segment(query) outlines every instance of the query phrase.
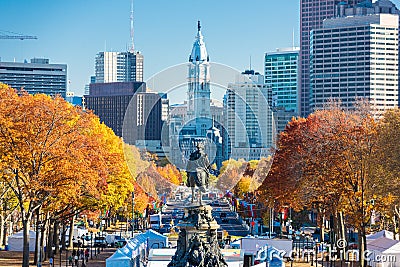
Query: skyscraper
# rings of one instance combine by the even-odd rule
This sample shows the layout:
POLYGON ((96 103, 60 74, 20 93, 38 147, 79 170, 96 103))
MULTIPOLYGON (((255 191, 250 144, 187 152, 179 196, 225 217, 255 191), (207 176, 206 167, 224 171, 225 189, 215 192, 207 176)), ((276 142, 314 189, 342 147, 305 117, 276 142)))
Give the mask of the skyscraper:
POLYGON ((288 121, 290 121, 292 117, 298 116, 298 84, 299 52, 299 48, 293 47, 291 48, 278 49, 274 52, 267 52, 265 55, 265 84, 272 90, 272 107, 274 114, 274 120, 276 124, 276 128, 277 132, 283 131, 288 121))
POLYGON ((229 139, 225 144, 227 153, 229 158, 239 159, 242 158, 246 160, 259 159, 270 154, 270 148, 272 147, 274 134, 271 105, 271 90, 265 85, 263 76, 253 70, 248 70, 236 76, 236 82, 228 84, 228 89, 225 96, 225 125, 229 139))
MULTIPOLYGON (((90 86, 89 95, 84 95, 86 108, 92 110, 100 119, 104 123, 113 130, 116 135, 122 137, 123 135, 123 126, 126 113, 129 106, 134 96, 139 92, 146 92, 146 84, 143 82, 115 82, 113 83, 91 83, 90 86)), ((130 136, 130 141, 132 145, 136 141, 135 136, 130 136)))
POLYGON ((399 12, 391 1, 378 1, 373 3, 369 0, 352 7, 343 7, 337 17, 325 20, 321 29, 311 31, 311 52, 310 56, 311 70, 310 75, 311 87, 310 102, 312 110, 323 108, 325 103, 330 99, 339 100, 344 108, 352 109, 357 99, 366 99, 371 103, 373 112, 377 117, 387 109, 395 108, 398 104, 399 60, 399 12))
POLYGON ((365 0, 300 0, 300 92, 299 99, 300 101, 299 112, 301 116, 307 116, 310 112, 309 106, 310 80, 309 66, 310 62, 310 34, 311 30, 321 28, 324 19, 334 17, 337 12, 337 5, 340 3, 346 3, 352 5, 354 5, 365 0))
POLYGON ((53 96, 59 95, 65 98, 67 90, 67 64, 50 64, 49 59, 41 58, 32 58, 30 63, 24 62, 25 63, 7 62, 0 62, 0 82, 4 83, 15 89, 19 90, 23 88, 26 91, 31 94, 41 93, 53 96))
POLYGON ((100 52, 96 55, 95 64, 95 82, 98 83, 123 82, 143 82, 143 62, 144 60, 143 55, 138 52, 125 51, 127 52, 100 52))

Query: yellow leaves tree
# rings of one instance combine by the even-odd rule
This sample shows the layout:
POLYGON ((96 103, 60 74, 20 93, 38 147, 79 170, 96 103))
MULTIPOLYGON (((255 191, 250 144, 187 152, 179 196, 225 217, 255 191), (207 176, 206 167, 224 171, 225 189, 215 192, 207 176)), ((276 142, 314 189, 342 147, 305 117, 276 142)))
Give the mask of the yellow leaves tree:
POLYGON ((173 165, 172 164, 168 164, 163 167, 159 166, 156 167, 157 172, 165 179, 172 183, 173 184, 178 185, 182 182, 182 178, 181 174, 177 168, 173 165))
POLYGON ((245 194, 246 193, 250 192, 250 186, 252 182, 252 177, 250 176, 243 176, 239 181, 235 187, 235 191, 234 189, 235 195, 241 196, 245 194))
POLYGON ((80 181, 84 181, 88 185, 96 180, 96 176, 92 176, 92 172, 84 160, 81 147, 85 147, 82 136, 86 125, 85 115, 79 110, 73 107, 62 99, 57 97, 53 99, 44 95, 29 95, 24 93, 20 96, 12 89, 4 85, 0 85, 0 166, 3 172, 2 182, 7 184, 16 196, 21 214, 24 233, 24 247, 23 266, 29 266, 29 241, 28 237, 30 221, 34 212, 63 192, 69 192, 73 195, 82 188, 80 181))
POLYGON ((29 240, 28 236, 30 224, 33 214, 40 209, 50 212, 54 216, 60 216, 69 209, 73 211, 98 208, 104 205, 122 206, 128 192, 133 190, 131 177, 124 159, 123 146, 122 141, 107 127, 99 122, 98 118, 91 113, 72 106, 60 97, 50 97, 42 94, 30 95, 22 92, 19 96, 16 91, 1 83, 0 88, 0 167, 2 171, 0 182, 8 187, 16 197, 21 215, 24 234, 24 243, 23 266, 29 266, 29 240))
POLYGON ((222 166, 220 170, 220 174, 216 183, 216 187, 223 192, 224 192, 233 188, 240 180, 247 166, 247 163, 243 160, 239 160, 237 161, 233 159, 230 159, 223 162, 222 161, 222 166))

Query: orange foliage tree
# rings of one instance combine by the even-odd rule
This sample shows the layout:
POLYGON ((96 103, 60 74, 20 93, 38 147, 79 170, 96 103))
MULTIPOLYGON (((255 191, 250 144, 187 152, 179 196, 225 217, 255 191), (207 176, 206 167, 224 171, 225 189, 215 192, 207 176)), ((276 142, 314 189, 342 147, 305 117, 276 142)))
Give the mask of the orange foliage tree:
POLYGON ((182 178, 181 174, 177 168, 173 165, 172 164, 168 164, 163 167, 159 166, 156 167, 157 172, 165 179, 172 183, 173 184, 178 185, 182 182, 182 178))
MULTIPOLYGON (((271 169, 259 190, 264 201, 272 205, 284 206, 289 204, 293 208, 299 210, 305 207, 318 209, 322 219, 328 214, 336 215, 341 212, 346 213, 347 223, 358 229, 360 245, 360 255, 364 255, 366 226, 370 218, 371 209, 370 200, 378 196, 374 195, 376 187, 381 183, 376 170, 379 146, 377 144, 377 124, 370 114, 361 109, 350 112, 343 110, 333 104, 329 109, 315 112, 306 119, 302 118, 294 119, 288 124, 284 132, 280 134, 277 148, 271 169)), ((381 199, 387 198, 388 191, 382 192, 381 199)), ((322 220, 319 225, 323 226, 322 220)), ((361 264, 365 263, 362 258, 361 264)))
POLYGON ((1 84, 0 89, 0 167, 2 171, 1 182, 9 188, 16 197, 21 215, 24 235, 24 241, 23 266, 29 266, 29 229, 33 214, 41 208, 58 215, 66 211, 66 207, 73 209, 83 209, 92 206, 100 207, 103 203, 123 205, 124 194, 133 189, 128 171, 125 164, 122 149, 122 141, 114 135, 110 129, 99 123, 99 119, 89 112, 84 111, 71 105, 59 97, 52 98, 43 94, 31 95, 22 92, 19 96, 15 90, 1 84), (115 199, 109 199, 111 194, 115 199))

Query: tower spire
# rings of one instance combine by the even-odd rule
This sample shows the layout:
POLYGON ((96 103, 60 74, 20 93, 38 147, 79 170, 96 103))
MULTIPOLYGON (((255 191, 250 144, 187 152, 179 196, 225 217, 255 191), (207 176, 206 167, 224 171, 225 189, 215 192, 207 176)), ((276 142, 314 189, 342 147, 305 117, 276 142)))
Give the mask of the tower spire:
POLYGON ((130 35, 131 43, 130 52, 134 53, 134 13, 133 6, 134 6, 133 4, 134 0, 131 0, 131 4, 130 21, 130 35))
POLYGON ((203 38, 201 31, 201 25, 199 20, 198 19, 197 28, 198 26, 198 31, 196 36, 195 38, 195 42, 194 42, 191 55, 189 57, 189 62, 198 62, 209 61, 209 57, 208 56, 203 38))

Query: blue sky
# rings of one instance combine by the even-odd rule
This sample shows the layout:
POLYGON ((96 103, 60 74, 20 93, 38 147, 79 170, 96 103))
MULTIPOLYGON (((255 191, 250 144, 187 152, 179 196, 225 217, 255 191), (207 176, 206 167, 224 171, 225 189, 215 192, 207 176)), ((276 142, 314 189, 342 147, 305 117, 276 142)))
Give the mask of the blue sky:
MULTIPOLYGON (((253 69, 262 72, 263 57, 265 52, 273 51, 277 48, 293 46, 293 30, 295 34, 295 45, 299 45, 299 0, 281 0, 277 1, 265 0, 242 1, 236 0, 135 0, 135 48, 145 56, 145 79, 170 66, 187 62, 196 32, 197 20, 201 20, 203 34, 211 61, 225 64, 240 70, 248 68, 251 55, 253 69)), ((42 57, 49 58, 51 63, 68 64, 68 77, 71 82, 70 90, 82 96, 84 86, 94 74, 94 56, 101 51, 124 51, 130 44, 130 0, 0 0, 0 10, 2 10, 2 21, 0 30, 38 36, 38 40, 0 40, 0 56, 2 61, 12 61, 21 62, 25 59, 29 60, 34 57, 42 57)), ((393 1, 399 7, 399 0, 393 1)))

